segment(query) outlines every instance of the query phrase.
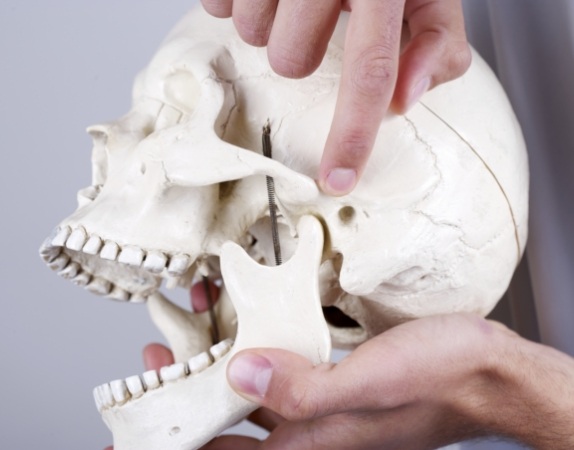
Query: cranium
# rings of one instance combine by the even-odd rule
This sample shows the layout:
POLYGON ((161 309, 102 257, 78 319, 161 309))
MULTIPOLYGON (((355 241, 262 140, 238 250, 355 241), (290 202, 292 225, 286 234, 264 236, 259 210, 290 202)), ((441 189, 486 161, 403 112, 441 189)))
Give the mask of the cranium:
POLYGON ((246 46, 237 35, 230 21, 210 18, 198 7, 181 21, 134 84, 132 111, 117 121, 89 128, 94 140, 92 185, 78 193, 79 208, 60 224, 41 249, 42 257, 61 275, 99 294, 130 302, 147 301, 153 318, 171 343, 177 365, 96 387, 96 402, 115 439, 116 450, 155 448, 194 449, 255 408, 232 392, 225 382, 225 365, 233 353, 244 347, 273 346, 298 351, 319 363, 329 357, 328 329, 336 347, 352 347, 402 321, 438 313, 464 311, 487 314, 504 292, 525 246, 527 206, 527 161, 521 133, 504 93, 484 62, 475 53, 472 66, 465 77, 431 91, 405 116, 389 115, 382 124, 368 168, 353 193, 336 199, 321 194, 314 181, 333 113, 341 67, 342 48, 338 38, 346 27, 343 16, 323 63, 313 75, 303 80, 287 80, 272 73, 263 50, 246 46), (222 275, 228 290, 216 305, 223 340, 237 338, 233 347, 229 340, 211 347, 209 315, 190 313, 169 302, 158 290, 162 282, 187 288, 200 275, 217 278, 222 275), (270 230, 265 175, 274 177, 280 220, 279 228, 285 265, 274 269, 270 230), (261 128, 268 120, 272 129, 273 159, 265 158, 260 151, 261 128), (320 315, 322 304, 329 324, 320 315))

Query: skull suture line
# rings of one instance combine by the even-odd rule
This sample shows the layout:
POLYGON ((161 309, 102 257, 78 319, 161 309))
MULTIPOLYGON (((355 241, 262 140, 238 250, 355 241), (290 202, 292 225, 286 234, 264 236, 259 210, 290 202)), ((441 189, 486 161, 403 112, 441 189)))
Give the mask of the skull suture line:
POLYGON ((469 311, 486 315, 502 295, 522 253, 526 238, 528 164, 520 130, 505 96, 491 72, 477 55, 465 77, 429 92, 406 116, 389 116, 382 125, 367 170, 353 193, 340 199, 323 196, 313 182, 333 114, 341 66, 342 48, 336 42, 345 29, 344 16, 319 70, 304 80, 287 80, 272 73, 263 50, 249 47, 238 38, 231 22, 209 17, 198 7, 176 27, 135 85, 132 110, 121 120, 89 128, 93 138, 93 185, 79 192, 79 209, 61 224, 40 250, 51 269, 94 292, 121 300, 148 302, 150 313, 174 350, 177 365, 100 386, 94 392, 99 409, 114 435, 116 449, 191 449, 199 446, 255 408, 234 394, 225 381, 225 366, 231 355, 242 348, 260 346, 281 347, 299 352, 318 362, 329 358, 329 332, 336 346, 351 347, 402 321, 442 312, 469 311), (227 339, 210 349, 209 316, 189 313, 168 301, 157 291, 163 279, 187 288, 199 273, 217 279, 222 273, 227 289, 216 307, 223 338, 236 338, 234 347, 227 339), (275 177, 285 266, 273 267, 273 246, 271 242, 264 175, 275 177), (269 118, 273 130, 274 161, 260 153, 261 128, 269 118), (324 323, 320 306, 330 312, 337 310, 352 319, 342 326, 324 323))

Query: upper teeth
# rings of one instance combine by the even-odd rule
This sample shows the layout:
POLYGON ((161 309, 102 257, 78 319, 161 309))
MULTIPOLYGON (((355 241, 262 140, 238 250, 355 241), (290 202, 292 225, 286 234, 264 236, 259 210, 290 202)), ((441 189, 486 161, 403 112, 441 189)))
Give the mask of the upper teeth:
POLYGON ((51 268, 65 278, 70 279, 76 284, 82 286, 95 293, 121 300, 142 300, 140 296, 119 287, 109 280, 90 272, 89 268, 83 266, 81 258, 76 257, 75 252, 86 255, 97 256, 106 261, 116 261, 127 266, 135 268, 141 267, 145 270, 155 275, 159 275, 163 273, 176 280, 187 272, 193 261, 188 254, 177 254, 169 255, 158 250, 147 250, 131 245, 121 246, 113 240, 105 240, 95 234, 91 234, 82 226, 74 227, 65 226, 56 230, 55 234, 45 242, 40 251, 41 255, 51 268))
POLYGON ((95 388, 93 392, 97 407, 100 412, 104 409, 115 405, 120 406, 132 399, 137 399, 143 395, 148 391, 159 388, 166 383, 174 382, 185 378, 191 376, 197 375, 201 373, 215 362, 227 355, 232 347, 233 343, 232 339, 226 339, 211 347, 209 352, 204 352, 189 359, 187 363, 176 363, 172 365, 160 368, 159 374, 156 370, 150 370, 144 373, 140 376, 136 375, 106 383, 95 388))
POLYGON ((100 251, 103 244, 103 243, 100 237, 94 235, 89 238, 87 242, 84 246, 82 250, 85 253, 91 255, 96 255, 100 251))
POLYGON ((72 250, 79 251, 82 249, 88 238, 86 231, 83 227, 79 227, 73 231, 70 235, 66 242, 66 247, 72 250))
POLYGON ((161 273, 166 266, 167 262, 167 256, 161 252, 151 250, 153 251, 148 252, 143 264, 143 267, 147 270, 153 273, 161 273))
POLYGON ((116 243, 112 241, 107 241, 103 247, 100 253, 100 257, 103 259, 107 260, 112 261, 116 260, 117 257, 119 252, 119 245, 116 243))

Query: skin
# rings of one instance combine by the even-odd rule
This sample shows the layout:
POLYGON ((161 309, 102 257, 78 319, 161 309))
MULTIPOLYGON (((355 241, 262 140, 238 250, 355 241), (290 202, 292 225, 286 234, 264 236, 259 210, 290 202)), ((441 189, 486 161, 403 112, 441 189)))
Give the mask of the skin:
MULTIPOLYGON (((228 382, 239 394, 263 406, 248 419, 271 432, 265 441, 243 436, 220 436, 206 445, 204 450, 321 449, 431 449, 468 439, 494 435, 514 439, 538 449, 564 450, 574 448, 574 359, 549 347, 525 340, 501 324, 470 314, 452 314, 419 319, 396 327, 364 343, 340 362, 314 366, 304 358, 294 353, 275 349, 254 349, 243 351, 234 357, 228 367, 228 382)), ((171 350, 160 344, 150 344, 143 350, 146 369, 156 369, 174 362, 171 350)), ((204 291, 198 285, 193 289, 195 305, 205 305, 204 291)))
POLYGON ((255 449, 432 449, 466 439, 494 435, 512 438, 538 449, 574 449, 574 360, 550 348, 524 340, 501 325, 473 315, 455 314, 417 320, 394 328, 363 344, 338 364, 312 365, 303 358, 288 352, 266 349, 246 351, 235 358, 228 367, 228 380, 237 392, 288 419, 276 421, 268 438, 263 442, 243 437, 220 437, 207 446, 208 450, 255 449))
MULTIPOLYGON (((502 325, 467 313, 419 319, 394 328, 361 345, 340 363, 315 366, 296 354, 276 349, 252 349, 237 354, 228 366, 228 382, 241 395, 263 406, 249 418, 271 432, 265 441, 239 436, 222 436, 207 444, 207 450, 296 449, 430 449, 469 438, 491 435, 513 438, 538 449, 564 450, 574 448, 574 359, 551 348, 522 339, 502 325)), ((322 0, 318 3, 299 0, 201 0, 206 10, 216 17, 232 17, 239 34, 248 44, 267 47, 270 64, 278 74, 295 78, 311 74, 321 62, 340 11, 350 11, 340 91, 331 128, 318 175, 319 186, 330 195, 344 195, 353 189, 367 163, 380 122, 388 112, 405 113, 426 90, 463 74, 471 62, 464 30, 460 0, 322 0)), ((153 370, 174 362, 169 348, 153 343, 144 349, 145 367, 153 370)), ((197 312, 205 309, 207 304, 202 289, 195 287, 192 304, 197 312)))
POLYGON ((345 47, 341 82, 335 113, 318 174, 318 182, 323 191, 331 195, 344 195, 352 190, 360 178, 370 154, 381 122, 390 109, 397 113, 405 113, 425 91, 463 74, 470 65, 471 56, 466 39, 460 0, 323 0, 315 2, 299 0, 202 0, 203 8, 216 17, 231 17, 241 38, 253 46, 266 46, 271 67, 279 74, 287 77, 298 78, 311 74, 320 64, 341 11, 350 11, 345 47))

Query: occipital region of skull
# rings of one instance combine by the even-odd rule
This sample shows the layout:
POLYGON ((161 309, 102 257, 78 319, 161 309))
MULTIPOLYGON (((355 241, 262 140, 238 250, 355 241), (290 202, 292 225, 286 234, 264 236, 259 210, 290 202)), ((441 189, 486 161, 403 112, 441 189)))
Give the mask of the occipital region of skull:
POLYGON ((225 380, 225 367, 230 357, 242 347, 275 346, 297 351, 319 362, 328 358, 330 337, 336 347, 352 347, 400 322, 433 314, 463 311, 487 314, 503 294, 525 247, 528 173, 526 155, 520 129, 500 85, 477 54, 467 75, 427 93, 405 116, 388 116, 382 124, 367 170, 353 193, 336 199, 321 194, 314 181, 335 106, 343 53, 337 37, 345 31, 343 19, 319 69, 307 79, 289 80, 272 73, 264 50, 243 44, 230 21, 211 18, 198 7, 177 25, 146 69, 137 77, 132 110, 119 120, 89 128, 94 140, 92 185, 78 193, 79 208, 59 225, 42 247, 41 254, 52 270, 93 292, 124 301, 147 302, 152 317, 173 347, 177 365, 101 385, 94 391, 98 407, 114 435, 116 449, 194 449, 255 408, 232 392, 225 380), (217 306, 223 342, 211 348, 209 316, 186 311, 170 302, 158 290, 163 282, 188 288, 200 274, 219 279, 222 275, 227 288, 217 306), (282 249, 287 264, 273 268, 273 255, 265 179, 266 174, 275 178, 282 249), (261 129, 268 119, 272 128, 273 160, 260 154, 261 129))

